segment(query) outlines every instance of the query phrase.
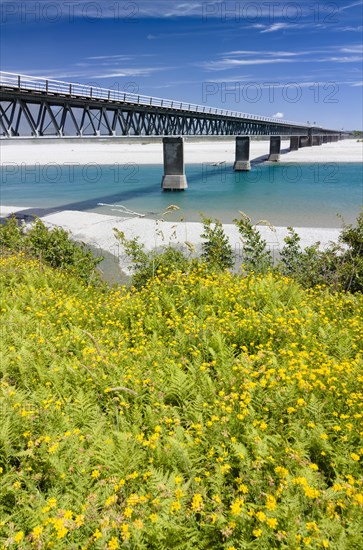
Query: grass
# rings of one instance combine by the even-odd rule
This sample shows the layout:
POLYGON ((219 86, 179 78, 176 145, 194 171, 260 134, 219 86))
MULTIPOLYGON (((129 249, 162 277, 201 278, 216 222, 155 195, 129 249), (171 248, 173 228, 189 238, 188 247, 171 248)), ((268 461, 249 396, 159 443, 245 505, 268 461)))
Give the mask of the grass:
POLYGON ((362 435, 363 399, 362 384, 363 296, 328 292, 321 286, 307 291, 288 278, 272 275, 240 277, 229 273, 211 274, 200 264, 188 276, 179 272, 161 273, 142 290, 95 288, 76 278, 19 255, 0 258, 2 348, 1 352, 0 493, 0 545, 5 548, 174 549, 357 549, 363 547, 362 435))

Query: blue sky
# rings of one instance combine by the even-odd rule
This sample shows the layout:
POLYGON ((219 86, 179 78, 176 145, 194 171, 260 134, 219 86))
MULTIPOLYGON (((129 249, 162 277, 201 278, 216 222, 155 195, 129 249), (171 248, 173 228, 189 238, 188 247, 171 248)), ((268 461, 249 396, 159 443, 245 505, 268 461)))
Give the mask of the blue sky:
POLYGON ((6 71, 88 84, 195 103, 302 122, 307 121, 331 128, 363 129, 362 97, 363 83, 362 29, 363 19, 363 0, 343 0, 339 2, 320 2, 312 0, 293 2, 217 1, 199 2, 192 0, 140 0, 135 2, 114 0, 10 1, 0 0, 2 28, 1 39, 1 70, 6 71))

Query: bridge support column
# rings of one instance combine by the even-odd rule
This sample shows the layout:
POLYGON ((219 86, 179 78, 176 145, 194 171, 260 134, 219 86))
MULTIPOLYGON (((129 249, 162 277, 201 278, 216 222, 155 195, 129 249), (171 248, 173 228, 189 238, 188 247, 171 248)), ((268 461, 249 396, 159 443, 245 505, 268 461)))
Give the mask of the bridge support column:
POLYGON ((323 144, 329 143, 328 142, 328 137, 329 136, 325 135, 323 137, 323 144))
POLYGON ((315 146, 321 145, 320 144, 320 136, 316 135, 312 136, 312 145, 315 146))
POLYGON ((299 148, 299 136, 291 136, 290 139, 290 151, 297 151, 299 148))
POLYGON ((234 170, 237 171, 247 171, 251 170, 251 166, 249 158, 250 156, 250 136, 237 136, 236 139, 235 157, 234 170))
POLYGON ((281 145, 281 136, 270 136, 270 151, 268 159, 269 161, 278 162, 280 161, 281 145))
POLYGON ((299 141, 299 146, 300 148, 307 147, 309 144, 309 136, 300 136, 299 141))
POLYGON ((162 181, 162 190, 185 190, 188 186, 185 174, 184 161, 184 141, 182 137, 165 137, 163 140, 164 166, 164 175, 162 181))

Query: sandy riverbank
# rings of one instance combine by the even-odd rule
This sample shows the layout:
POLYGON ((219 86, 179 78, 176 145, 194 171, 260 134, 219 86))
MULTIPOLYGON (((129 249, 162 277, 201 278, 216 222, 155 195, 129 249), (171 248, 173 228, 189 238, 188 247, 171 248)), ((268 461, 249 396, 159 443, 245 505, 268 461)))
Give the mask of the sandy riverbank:
MULTIPOLYGON (((74 163, 83 165, 89 163, 95 163, 103 165, 134 163, 139 164, 163 164, 163 151, 161 139, 135 138, 122 138, 66 139, 62 140, 54 139, 18 139, 0 141, 0 165, 10 165, 23 163, 27 165, 66 164, 74 163)), ((290 152, 289 147, 290 143, 287 139, 282 141, 281 162, 298 163, 363 162, 363 143, 353 139, 349 139, 324 145, 304 148, 290 152)), ((208 138, 204 140, 186 139, 185 146, 185 164, 198 164, 212 162, 220 162, 233 163, 235 159, 235 138, 214 139, 208 138)), ((250 155, 251 160, 261 160, 269 154, 269 140, 257 141, 252 139, 250 155)))
MULTIPOLYGON (((161 247, 170 243, 185 246, 185 242, 191 243, 195 249, 196 253, 200 252, 202 239, 203 228, 201 223, 185 222, 176 223, 165 221, 158 221, 142 218, 123 218, 94 213, 73 211, 62 211, 42 217, 43 221, 50 226, 59 226, 69 231, 76 240, 81 241, 112 254, 119 263, 121 269, 126 272, 130 262, 125 256, 122 249, 114 235, 113 229, 116 228, 124 232, 127 238, 138 237, 148 250, 161 247)), ((301 239, 301 247, 310 246, 318 240, 323 248, 332 242, 337 242, 341 230, 329 228, 295 228, 301 239)), ((283 239, 287 234, 287 227, 277 227, 272 230, 266 226, 259 226, 259 231, 272 250, 276 251, 284 245, 283 239)), ((223 227, 236 254, 237 258, 241 252, 241 245, 240 236, 236 227, 232 224, 225 224, 223 227)), ((2 218, 14 213, 26 215, 26 209, 12 206, 2 206, 0 211, 2 218)))

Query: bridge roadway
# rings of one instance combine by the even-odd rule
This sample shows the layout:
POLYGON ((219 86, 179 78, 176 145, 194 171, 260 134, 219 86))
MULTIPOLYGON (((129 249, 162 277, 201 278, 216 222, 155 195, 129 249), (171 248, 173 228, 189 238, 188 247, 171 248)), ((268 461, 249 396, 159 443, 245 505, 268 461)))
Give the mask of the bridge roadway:
POLYGON ((337 135, 340 131, 272 118, 219 109, 172 100, 162 99, 97 87, 4 72, 0 72, 0 131, 3 137, 9 138, 31 136, 35 137, 52 136, 64 137, 69 136, 116 136, 139 135, 151 136, 216 135, 269 135, 292 136, 337 135))

